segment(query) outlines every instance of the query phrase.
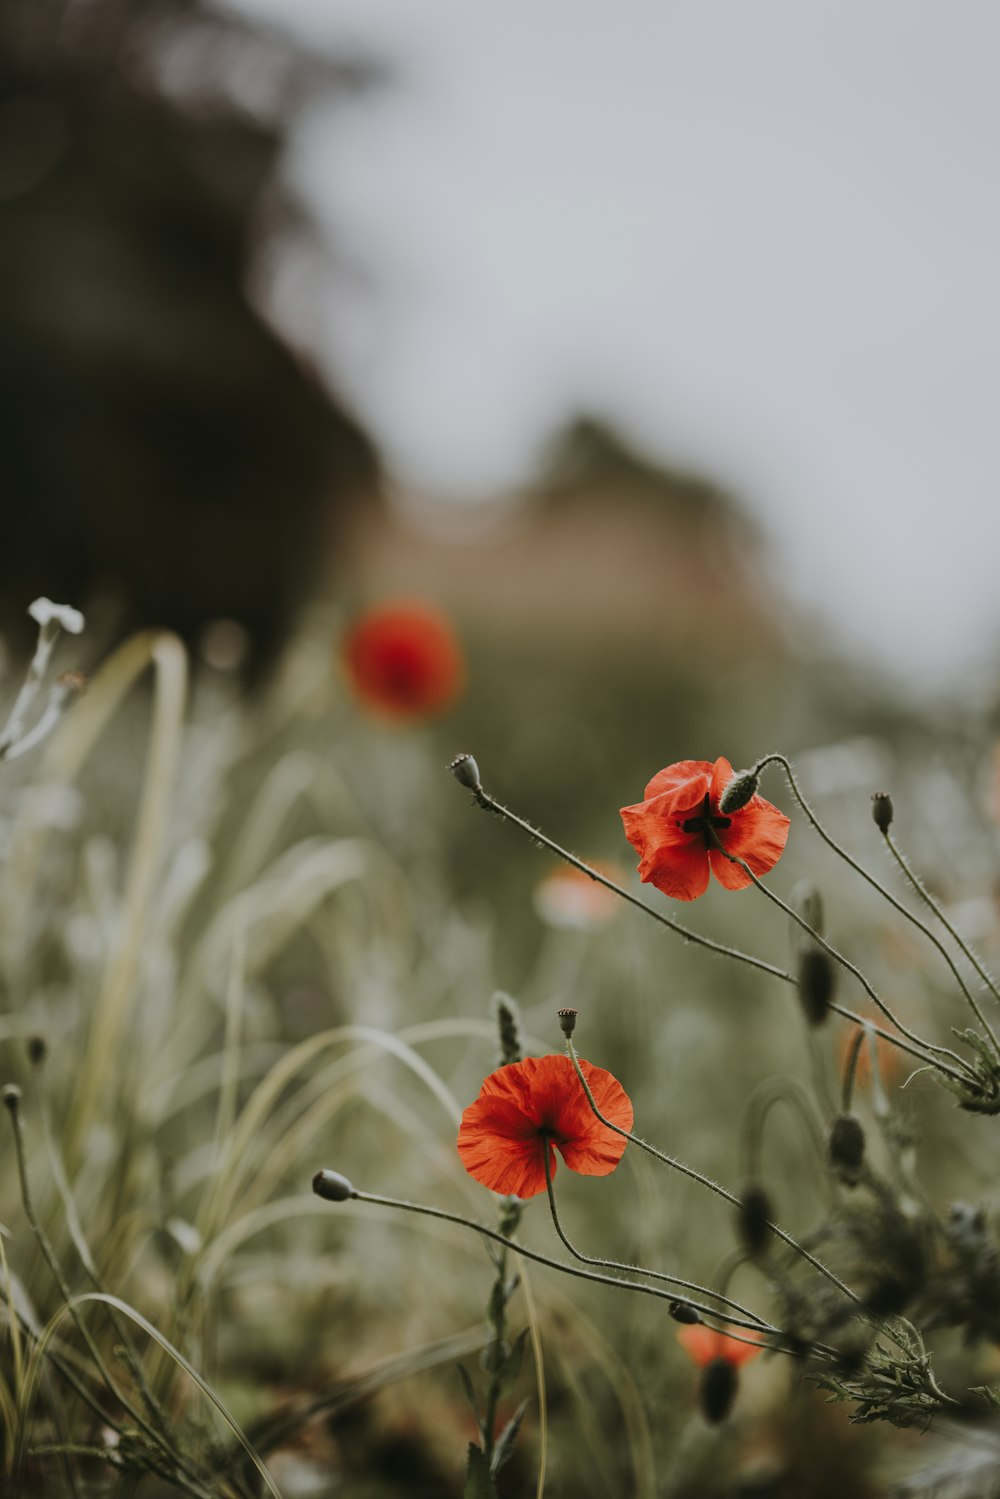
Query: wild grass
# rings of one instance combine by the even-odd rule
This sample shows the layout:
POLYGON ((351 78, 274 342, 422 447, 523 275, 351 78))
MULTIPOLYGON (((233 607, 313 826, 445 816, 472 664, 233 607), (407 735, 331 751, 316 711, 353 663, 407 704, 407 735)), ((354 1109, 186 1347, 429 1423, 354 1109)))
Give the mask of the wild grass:
MULTIPOLYGON (((810 1234, 848 1190, 825 1177, 814 1137, 787 1098, 805 1091, 823 1126, 838 1106, 844 1022, 808 1029, 785 982, 699 951, 628 908, 577 931, 551 928, 531 912, 531 890, 549 866, 541 852, 467 805, 444 769, 454 745, 424 730, 393 734, 360 718, 341 695, 321 635, 306 635, 265 698, 248 705, 224 675, 199 672, 193 694, 182 647, 168 634, 142 634, 111 656, 47 738, 0 770, 4 777, 0 903, 0 1049, 13 1097, 0 1183, 1 1401, 4 1479, 11 1493, 352 1494, 462 1494, 472 1424, 456 1365, 478 1382, 494 1266, 481 1237, 452 1224, 351 1200, 331 1208, 308 1189, 318 1166, 344 1171, 364 1192, 427 1202, 487 1224, 494 1200, 464 1172, 454 1147, 459 1115, 497 1059, 493 992, 516 986, 528 1051, 560 1051, 557 1008, 581 1010, 581 1052, 625 1082, 646 1135, 741 1192, 749 1167, 766 1182, 782 1221, 823 1257, 831 1244, 810 1234), (519 898, 466 896, 453 873, 461 857, 523 865, 519 898)), ((529 1352, 508 1401, 528 1401, 514 1459, 497 1480, 501 1494, 723 1494, 756 1440, 791 1472, 803 1433, 834 1426, 844 1452, 861 1462, 840 1412, 810 1405, 798 1431, 775 1425, 794 1373, 777 1357, 754 1365, 729 1431, 711 1447, 696 1414, 695 1379, 657 1302, 572 1281, 518 1254, 508 1328, 527 1328, 529 1352)), ((601 1184, 559 1175, 560 1210, 569 1238, 590 1253, 712 1283, 738 1241, 734 1211, 630 1148, 619 1171, 601 1184)), ((887 1081, 892 1127, 876 1080, 860 1083, 856 1102, 879 1173, 898 1172, 939 1214, 955 1193, 992 1205, 995 1120, 959 1113, 926 1075, 899 1089, 909 1068, 887 1081), (930 1139, 915 1175, 918 1131, 930 1139)), ((832 857, 800 837, 777 881, 786 899, 806 876, 823 885, 836 944, 865 953, 865 971, 919 1033, 952 1046, 963 1003, 906 926, 862 899, 832 857)), ((698 936, 746 948, 783 971, 797 952, 784 918, 749 893, 690 911, 698 936)), ((997 1379, 989 1344, 962 1351, 942 1341, 953 1388, 997 1379)), ((526 1249, 559 1258, 546 1206, 530 1204, 518 1232, 526 1249)), ((869 823, 834 799, 845 839, 878 858, 869 823)), ((731 1272, 738 1296, 768 1310, 766 1288, 745 1263, 731 1272)), ((609 808, 605 857, 616 852, 616 807, 609 808)), ((905 1455, 906 1437, 892 1436, 878 1454, 905 1455)), ((956 880, 944 898, 974 895, 956 880)))

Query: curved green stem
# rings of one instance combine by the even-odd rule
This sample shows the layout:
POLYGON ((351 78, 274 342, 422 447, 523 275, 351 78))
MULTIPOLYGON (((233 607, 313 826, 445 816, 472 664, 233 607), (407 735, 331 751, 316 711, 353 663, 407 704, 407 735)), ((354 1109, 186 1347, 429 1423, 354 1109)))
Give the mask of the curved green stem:
MULTIPOLYGON (((659 1161, 704 1186, 737 1208, 743 1208, 741 1199, 715 1181, 677 1159, 662 1152, 630 1131, 614 1123, 601 1113, 582 1069, 570 1038, 566 1042, 568 1054, 587 1097, 591 1110, 603 1125, 622 1136, 659 1161)), ((836 1276, 834 1272, 815 1257, 779 1225, 769 1220, 764 1220, 767 1229, 807 1262, 859 1308, 867 1318, 867 1312, 860 1298, 836 1276)))
MULTIPOLYGON (((738 1319, 732 1319, 734 1325, 780 1335, 780 1330, 740 1303, 719 1292, 691 1281, 649 1268, 585 1254, 574 1246, 563 1227, 556 1205, 548 1147, 545 1154, 546 1186, 553 1224, 562 1243, 575 1258, 588 1265, 649 1277, 715 1299, 738 1314, 738 1319)), ((675 1297, 676 1301, 704 1315, 714 1315, 728 1321, 729 1317, 711 1307, 705 1306, 684 1297, 675 1297)))
POLYGON ((535 842, 661 924, 679 935, 686 941, 704 948, 718 955, 733 959, 788 982, 794 982, 794 976, 777 966, 694 932, 651 908, 638 898, 562 847, 494 799, 480 785, 472 789, 472 794, 480 807, 503 818, 524 832, 535 842))
MULTIPOLYGON (((756 762, 754 770, 757 774, 770 764, 780 765, 789 787, 810 824, 825 843, 892 906, 901 915, 925 935, 945 961, 969 1005, 986 1031, 999 1058, 1000 1045, 979 1005, 948 950, 934 932, 899 900, 892 892, 867 870, 825 829, 802 792, 789 761, 781 754, 771 753, 756 762)), ((886 830, 883 836, 913 887, 946 928, 996 998, 1000 999, 1000 993, 975 956, 948 922, 894 844, 886 830)))
POLYGON ((908 1029, 889 1008, 860 969, 834 947, 803 917, 760 880, 746 861, 727 850, 713 827, 707 823, 706 832, 716 849, 745 873, 754 886, 764 893, 768 899, 788 916, 829 956, 856 979, 870 999, 887 1019, 910 1041, 923 1049, 927 1062, 963 1085, 969 1079, 936 1058, 947 1057, 959 1066, 965 1068, 968 1075, 975 1076, 970 1066, 954 1051, 927 1041, 908 1029))

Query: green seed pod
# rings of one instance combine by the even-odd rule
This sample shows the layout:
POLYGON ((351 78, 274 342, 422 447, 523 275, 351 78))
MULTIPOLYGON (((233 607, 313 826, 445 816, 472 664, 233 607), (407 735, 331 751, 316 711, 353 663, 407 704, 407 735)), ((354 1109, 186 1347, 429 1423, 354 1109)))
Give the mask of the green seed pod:
POLYGON ((449 768, 460 784, 473 791, 482 790, 479 768, 472 754, 464 753, 455 757, 450 763, 449 768))
POLYGON ((893 821, 893 806, 891 798, 887 792, 877 792, 872 795, 871 806, 873 819, 880 832, 886 834, 893 821))

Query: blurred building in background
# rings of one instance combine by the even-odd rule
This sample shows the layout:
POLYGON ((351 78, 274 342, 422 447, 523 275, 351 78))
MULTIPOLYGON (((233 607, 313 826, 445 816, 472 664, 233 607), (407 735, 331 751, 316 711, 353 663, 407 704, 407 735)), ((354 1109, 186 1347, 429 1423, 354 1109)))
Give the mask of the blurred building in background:
POLYGON ((372 77, 364 64, 316 63, 273 34, 215 14, 199 0, 7 0, 0 12, 0 451, 3 455, 4 534, 0 554, 0 627, 9 638, 23 639, 25 604, 42 592, 84 607, 107 642, 140 625, 169 626, 192 640, 208 620, 229 616, 248 632, 251 669, 268 660, 284 636, 301 601, 357 509, 374 502, 377 458, 360 425, 305 367, 255 308, 247 290, 257 256, 278 237, 304 228, 278 181, 286 125, 313 90, 358 88, 372 77))

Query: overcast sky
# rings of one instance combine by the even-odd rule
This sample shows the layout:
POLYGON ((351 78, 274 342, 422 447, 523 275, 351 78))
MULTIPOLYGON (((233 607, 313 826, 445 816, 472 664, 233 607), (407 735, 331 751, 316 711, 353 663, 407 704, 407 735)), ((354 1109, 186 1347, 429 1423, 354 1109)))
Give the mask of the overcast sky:
POLYGON ((578 406, 610 413, 659 454, 728 482, 764 520, 789 590, 832 618, 845 640, 940 687, 1000 658, 997 384, 1000 373, 1000 205, 998 201, 1000 6, 989 0, 531 0, 240 0, 240 9, 278 20, 315 47, 359 43, 395 68, 395 82, 372 97, 306 121, 290 161, 292 175, 341 248, 365 268, 367 282, 296 305, 293 285, 281 292, 300 331, 333 365, 401 475, 421 485, 474 494, 519 483, 550 427, 578 406))

